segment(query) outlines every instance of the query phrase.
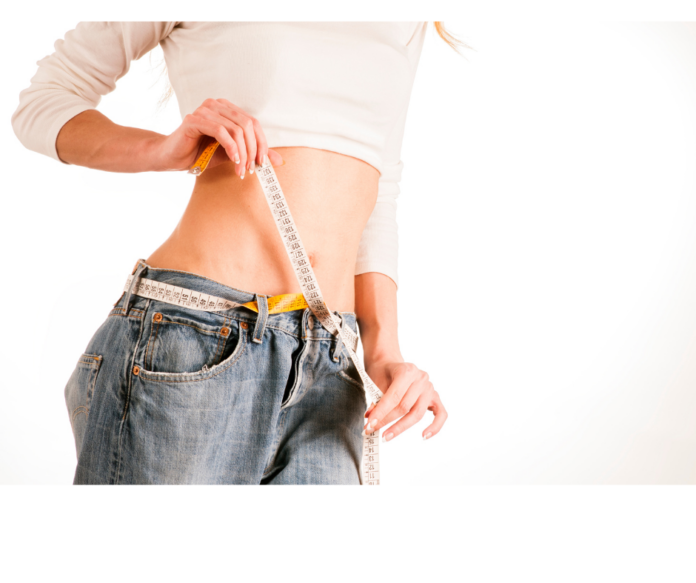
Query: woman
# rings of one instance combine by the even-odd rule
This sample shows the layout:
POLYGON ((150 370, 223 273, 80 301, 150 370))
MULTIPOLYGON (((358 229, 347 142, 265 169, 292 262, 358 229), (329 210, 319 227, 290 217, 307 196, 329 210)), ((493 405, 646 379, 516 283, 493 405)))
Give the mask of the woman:
POLYGON ((76 484, 178 483, 361 484, 360 461, 363 435, 388 426, 383 440, 391 440, 420 420, 427 409, 434 413, 433 422, 423 430, 424 440, 437 434, 448 416, 427 374, 402 358, 397 338, 395 205, 402 164, 399 158, 408 102, 428 23, 324 23, 130 22, 126 23, 81 23, 55 44, 56 51, 38 62, 39 68, 13 116, 13 129, 26 147, 66 163, 115 172, 188 171, 209 144, 220 143, 205 171, 198 176, 186 211, 170 237, 145 260, 138 260, 124 291, 81 356, 65 390, 77 451, 76 484), (299 309, 273 310, 276 296, 299 293, 301 288, 253 171, 268 157, 274 168, 327 304, 340 323, 362 337, 366 371, 385 396, 366 414, 363 383, 342 342, 321 325, 301 300, 299 309), (171 135, 116 125, 95 109, 102 96, 113 90, 130 65, 160 43, 184 121, 171 135), (201 310, 189 301, 201 293, 233 308, 201 310), (185 304, 172 302, 165 288, 190 300, 185 304))

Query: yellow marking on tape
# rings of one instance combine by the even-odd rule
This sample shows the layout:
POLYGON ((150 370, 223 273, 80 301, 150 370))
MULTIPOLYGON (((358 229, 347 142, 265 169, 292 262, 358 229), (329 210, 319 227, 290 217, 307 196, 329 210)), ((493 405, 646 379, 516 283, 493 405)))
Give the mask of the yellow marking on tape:
MULTIPOLYGON (((269 313, 272 314, 290 311, 308 308, 308 305, 303 294, 301 293, 296 293, 294 294, 284 294, 273 296, 267 298, 269 310, 269 313)), ((244 304, 242 305, 258 313, 258 308, 256 300, 244 304)))
MULTIPOLYGON (((294 294, 283 294, 267 298, 269 311, 272 314, 308 308, 308 305, 302 293, 294 294)), ((189 173, 196 175, 202 175, 220 143, 216 141, 207 146, 193 166, 189 169, 189 173)), ((252 301, 242 305, 258 313, 257 301, 252 301)))
POLYGON ((221 144, 217 141, 215 141, 205 148, 205 149, 193 166, 189 170, 188 172, 195 175, 199 175, 203 173, 213 156, 217 148, 221 144))

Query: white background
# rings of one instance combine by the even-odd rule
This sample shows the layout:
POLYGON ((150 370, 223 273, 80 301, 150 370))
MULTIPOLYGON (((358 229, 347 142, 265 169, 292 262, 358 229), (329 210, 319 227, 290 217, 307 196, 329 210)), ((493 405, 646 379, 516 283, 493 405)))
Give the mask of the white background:
MULTIPOLYGON (((466 17, 444 21, 447 28, 475 48, 460 58, 429 29, 414 86, 402 154, 405 166, 399 203, 400 259, 399 322, 403 355, 430 374, 451 416, 441 434, 426 442, 420 440, 425 421, 382 447, 384 485, 696 483, 696 25, 674 23, 598 23, 466 17)), ((0 107, 5 120, 0 135, 3 159, 2 266, 2 406, 0 410, 0 484, 70 484, 76 460, 63 389, 81 352, 118 297, 137 257, 147 257, 173 230, 188 200, 194 178, 182 173, 112 174, 63 164, 24 149, 11 131, 10 118, 40 59, 53 51, 53 42, 76 24, 75 14, 62 18, 14 21, 1 38, 6 59, 0 107)), ((115 122, 170 133, 181 122, 174 97, 160 114, 154 108, 166 85, 157 82, 159 47, 136 63, 98 108, 115 122)))
MULTIPOLYGON (((1 147, 3 156, 0 293, 12 301, 1 313, 0 484, 57 484, 53 486, 0 486, 2 580, 31 581, 70 577, 71 581, 177 581, 301 579, 305 581, 564 581, 693 581, 696 509, 692 486, 493 486, 489 484, 693 483, 694 352, 693 269, 694 27, 680 24, 598 24, 602 21, 696 20, 696 5, 689 0, 586 0, 581 3, 496 0, 321 3, 313 1, 242 3, 130 2, 100 4, 71 0, 49 4, 41 0, 7 7, 4 13, 1 147), (403 153, 405 168, 399 214, 401 229, 400 333, 405 355, 430 372, 451 413, 443 434, 424 444, 418 437, 424 423, 384 446, 384 484, 381 488, 70 487, 75 454, 61 393, 76 358, 103 318, 136 258, 154 249, 177 221, 190 193, 189 176, 120 176, 62 165, 23 149, 12 135, 9 120, 36 64, 78 20, 261 20, 440 20, 477 49, 466 63, 430 32, 414 89, 403 153), (94 282, 95 298, 78 307, 66 288, 78 281, 94 282), (437 171, 451 161, 462 175, 453 190, 437 171), (426 287, 419 276, 426 246, 433 251, 426 287), (464 220, 449 237, 441 220, 464 220), (54 283, 58 295, 40 293, 54 283), (437 210, 443 200, 454 208, 437 210)), ((173 102, 163 116, 152 113, 160 91, 144 57, 99 107, 116 121, 169 133, 179 122, 173 102)))

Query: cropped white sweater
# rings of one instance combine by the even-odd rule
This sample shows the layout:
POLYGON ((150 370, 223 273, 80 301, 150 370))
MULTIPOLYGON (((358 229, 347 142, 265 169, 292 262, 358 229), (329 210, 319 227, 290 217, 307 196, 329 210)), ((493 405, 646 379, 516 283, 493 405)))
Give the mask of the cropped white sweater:
POLYGON ((15 133, 26 148, 58 159, 55 142, 61 127, 74 116, 98 105, 102 97, 115 89, 117 80, 126 74, 132 61, 140 58, 160 43, 162 47, 171 83, 176 94, 182 118, 199 107, 206 98, 226 98, 260 121, 270 147, 303 146, 333 151, 361 159, 380 171, 378 198, 359 245, 355 274, 378 272, 388 275, 398 284, 397 271, 398 240, 396 216, 396 202, 403 165, 400 156, 406 116, 416 69, 425 37, 427 23, 385 22, 366 23, 269 22, 83 22, 54 43, 55 52, 37 61, 38 69, 27 88, 19 93, 20 102, 11 119, 15 133))

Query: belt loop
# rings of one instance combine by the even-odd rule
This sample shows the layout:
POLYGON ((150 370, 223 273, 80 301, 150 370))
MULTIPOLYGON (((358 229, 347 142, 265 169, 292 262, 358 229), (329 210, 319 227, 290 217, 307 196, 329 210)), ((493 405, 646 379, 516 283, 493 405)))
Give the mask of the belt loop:
POLYGON ((139 259, 132 273, 133 276, 129 285, 124 302, 125 316, 128 316, 129 311, 130 307, 130 299, 134 285, 139 278, 141 274, 148 266, 143 259, 139 259))
POLYGON ((256 294, 256 299, 258 311, 252 341, 258 343, 262 343, 265 328, 269 312, 267 298, 265 295, 256 294))
MULTIPOLYGON (((337 341, 333 353, 333 358, 334 362, 338 362, 340 357, 341 349, 342 351, 343 341, 339 332, 336 337, 337 341)), ((344 318, 340 312, 336 312, 341 321, 340 328, 343 329, 346 324, 344 318)))

